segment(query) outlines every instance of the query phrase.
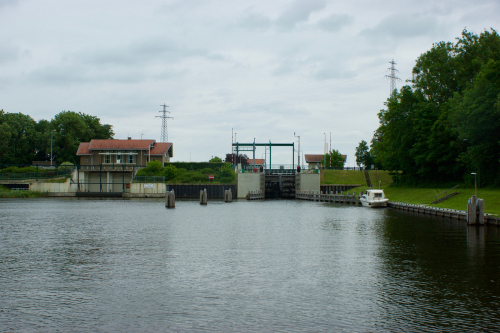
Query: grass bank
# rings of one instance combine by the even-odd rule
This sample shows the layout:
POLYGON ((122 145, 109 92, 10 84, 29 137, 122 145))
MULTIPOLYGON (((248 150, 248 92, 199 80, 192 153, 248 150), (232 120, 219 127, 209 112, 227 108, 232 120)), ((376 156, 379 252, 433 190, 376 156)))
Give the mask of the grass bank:
MULTIPOLYGON (((381 183, 381 188, 384 189, 385 195, 392 201, 412 204, 425 205, 436 207, 461 210, 466 210, 467 201, 474 193, 474 188, 466 188, 462 185, 458 187, 459 194, 452 197, 438 204, 430 204, 435 200, 435 196, 449 189, 441 187, 429 188, 405 187, 398 187, 391 181, 386 179, 386 181, 381 183)), ((486 213, 500 215, 500 189, 491 188, 477 190, 478 197, 485 200, 485 209, 486 213)), ((357 192, 364 191, 369 187, 363 186, 352 189, 357 192)), ((373 188, 378 188, 378 180, 376 184, 372 177, 373 188)))
POLYGON ((331 184, 366 184, 364 177, 363 171, 345 170, 321 170, 320 178, 320 182, 322 185, 331 184))
POLYGON ((0 198, 27 198, 46 197, 48 194, 48 192, 31 191, 17 190, 12 190, 2 185, 0 185, 0 198))

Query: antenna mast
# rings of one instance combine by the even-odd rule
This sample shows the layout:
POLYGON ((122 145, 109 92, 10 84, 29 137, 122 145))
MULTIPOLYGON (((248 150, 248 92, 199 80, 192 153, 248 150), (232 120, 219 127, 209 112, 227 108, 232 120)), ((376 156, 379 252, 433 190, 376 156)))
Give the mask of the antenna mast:
POLYGON ((395 67, 396 64, 393 59, 390 63, 392 67, 388 68, 391 72, 390 71, 390 75, 385 75, 385 77, 390 79, 390 93, 392 96, 392 94, 396 88, 396 81, 401 81, 401 79, 400 78, 396 76, 396 72, 399 72, 395 67))
POLYGON ((166 114, 171 112, 166 110, 166 109, 168 106, 164 104, 163 105, 159 105, 163 107, 163 110, 158 112, 162 113, 163 114, 159 116, 155 116, 162 119, 162 127, 161 138, 161 142, 167 142, 168 140, 167 120, 168 119, 174 119, 173 117, 167 116, 168 115, 166 114))

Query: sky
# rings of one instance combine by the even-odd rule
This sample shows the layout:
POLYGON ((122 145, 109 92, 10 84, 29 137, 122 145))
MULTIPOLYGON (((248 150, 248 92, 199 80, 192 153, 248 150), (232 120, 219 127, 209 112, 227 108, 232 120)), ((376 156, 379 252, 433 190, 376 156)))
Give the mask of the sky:
MULTIPOLYGON (((115 139, 139 138, 161 140, 161 105, 168 104, 168 142, 173 142, 174 156, 171 161, 207 161, 213 156, 223 157, 231 151, 232 140, 242 143, 295 143, 297 149, 300 135, 300 152, 306 154, 322 154, 326 145, 347 155, 347 166, 355 166, 355 149, 362 139, 369 142, 378 126, 378 115, 390 93, 389 62, 394 60, 398 78, 397 89, 401 88, 410 77, 416 59, 439 41, 454 41, 464 29, 478 34, 491 28, 498 30, 500 21, 500 0, 454 1, 328 1, 324 0, 266 1, 184 0, 180 1, 0 0, 0 108, 7 112, 29 114, 34 120, 51 119, 64 109, 100 117, 101 123, 114 125, 115 139)), ((292 164, 292 147, 272 147, 272 164, 292 164)), ((261 146, 256 151, 256 158, 269 157, 261 146)))

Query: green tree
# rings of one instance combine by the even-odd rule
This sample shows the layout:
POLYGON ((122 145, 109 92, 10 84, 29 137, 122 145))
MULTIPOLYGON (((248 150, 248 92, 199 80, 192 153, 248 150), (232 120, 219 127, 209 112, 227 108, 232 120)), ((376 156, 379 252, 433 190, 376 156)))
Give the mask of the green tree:
POLYGON ((362 140, 359 144, 359 145, 356 149, 356 154, 355 152, 356 160, 356 164, 359 166, 363 165, 365 169, 369 169, 373 163, 374 162, 369 149, 368 145, 366 141, 362 140))
POLYGON ((165 176, 165 180, 171 180, 177 177, 177 168, 173 165, 167 165, 163 170, 163 175, 165 176))
POLYGON ((72 111, 62 111, 54 117, 50 124, 55 131, 54 136, 54 158, 59 163, 66 161, 70 161, 74 163, 79 163, 76 153, 81 142, 87 142, 93 139, 110 139, 114 134, 110 125, 102 125, 98 118, 81 113, 77 113, 72 111))
POLYGON ((27 164, 31 162, 35 155, 35 145, 36 131, 35 127, 36 123, 30 116, 19 113, 5 113, 0 111, 0 135, 5 141, 2 140, 3 144, 0 144, 1 153, 0 160, 1 163, 19 164, 27 164))
POLYGON ((489 184, 500 184, 500 114, 498 105, 500 104, 500 38, 494 29, 475 35, 465 30, 455 43, 446 42, 435 43, 431 49, 419 57, 413 70, 412 86, 404 86, 400 92, 395 91, 387 101, 385 110, 381 110, 379 114, 380 125, 373 137, 370 152, 376 164, 381 164, 386 170, 401 170, 403 177, 411 182, 460 180, 471 171, 481 171, 482 179, 487 179, 489 184))
POLYGON ((333 168, 342 168, 344 165, 345 160, 341 153, 337 150, 331 150, 325 155, 323 155, 323 158, 321 162, 321 165, 325 165, 327 170, 330 166, 333 168))
POLYGON ((209 163, 222 163, 222 159, 217 156, 215 156, 209 160, 209 163))

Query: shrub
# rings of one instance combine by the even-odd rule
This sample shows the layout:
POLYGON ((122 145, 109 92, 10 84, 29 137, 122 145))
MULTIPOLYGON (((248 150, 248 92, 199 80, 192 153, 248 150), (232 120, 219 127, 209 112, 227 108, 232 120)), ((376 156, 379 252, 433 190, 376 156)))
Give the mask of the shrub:
POLYGON ((170 180, 174 179, 177 175, 177 169, 176 167, 172 165, 167 165, 163 170, 163 175, 165 176, 165 180, 170 180))
POLYGON ((213 174, 214 172, 214 170, 210 168, 205 168, 200 171, 203 174, 213 174))
POLYGON ((74 166, 74 164, 70 162, 64 162, 57 168, 60 170, 69 170, 73 168, 74 166))
POLYGON ((3 173, 17 173, 19 169, 17 166, 11 166, 6 168, 5 168, 0 171, 3 173))

